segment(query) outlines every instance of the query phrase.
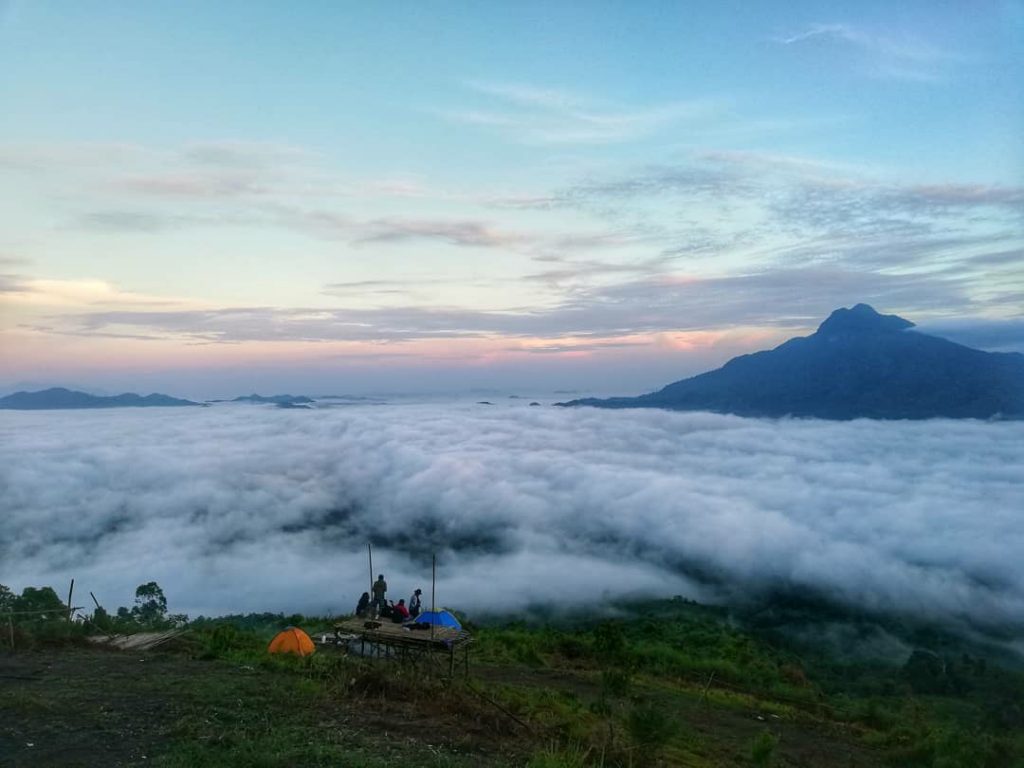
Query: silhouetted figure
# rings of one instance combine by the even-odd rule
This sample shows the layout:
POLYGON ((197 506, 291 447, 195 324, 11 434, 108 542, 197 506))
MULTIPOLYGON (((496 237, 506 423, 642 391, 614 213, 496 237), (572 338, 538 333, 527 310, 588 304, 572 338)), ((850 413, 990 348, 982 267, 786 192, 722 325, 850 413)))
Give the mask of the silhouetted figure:
POLYGON ((373 602, 382 614, 386 612, 387 607, 386 595, 388 587, 383 574, 379 574, 377 581, 372 586, 373 602))
POLYGON ((417 617, 421 611, 421 599, 422 589, 416 589, 410 599, 408 608, 410 616, 413 618, 417 617))
POLYGON ((362 618, 368 617, 370 603, 370 597, 368 592, 363 592, 359 600, 356 609, 356 616, 362 618))

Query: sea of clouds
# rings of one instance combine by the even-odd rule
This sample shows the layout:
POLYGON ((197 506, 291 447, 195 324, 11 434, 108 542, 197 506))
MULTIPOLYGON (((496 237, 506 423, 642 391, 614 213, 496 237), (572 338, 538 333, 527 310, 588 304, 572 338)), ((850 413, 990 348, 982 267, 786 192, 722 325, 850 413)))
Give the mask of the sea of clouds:
POLYGON ((172 611, 206 615, 266 610, 313 613, 349 611, 368 584, 367 541, 374 541, 374 570, 386 573, 395 600, 422 586, 429 596, 431 553, 438 555, 438 602, 470 611, 517 611, 536 604, 598 607, 612 597, 681 595, 703 600, 747 600, 781 592, 833 599, 848 606, 975 627, 1024 627, 1024 423, 759 420, 701 413, 530 407, 520 400, 492 406, 463 403, 375 404, 297 411, 260 406, 60 412, 0 412, 0 582, 15 588, 45 584, 93 591, 108 608, 131 603, 135 585, 154 579, 164 587, 172 611))

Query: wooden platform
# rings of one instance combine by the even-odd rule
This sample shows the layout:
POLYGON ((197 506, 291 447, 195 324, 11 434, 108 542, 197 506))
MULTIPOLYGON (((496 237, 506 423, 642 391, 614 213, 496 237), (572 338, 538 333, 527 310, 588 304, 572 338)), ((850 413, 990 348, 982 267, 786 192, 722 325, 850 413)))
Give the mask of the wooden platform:
POLYGON ((336 633, 353 635, 371 642, 395 645, 400 644, 408 644, 414 646, 432 645, 445 650, 457 645, 461 645, 472 641, 471 633, 465 630, 439 626, 423 629, 410 629, 407 625, 397 624, 387 620, 372 620, 353 618, 336 623, 335 628, 336 633), (371 625, 380 624, 376 627, 371 625))
POLYGON ((387 621, 352 618, 335 623, 335 633, 339 638, 345 636, 358 640, 363 644, 363 656, 366 644, 370 644, 371 652, 376 649, 376 656, 413 664, 423 661, 429 664, 436 664, 435 656, 439 653, 448 655, 448 674, 453 676, 457 651, 462 657, 462 662, 468 675, 469 649, 472 642, 472 634, 466 630, 438 626, 422 629, 413 629, 408 626, 387 621))

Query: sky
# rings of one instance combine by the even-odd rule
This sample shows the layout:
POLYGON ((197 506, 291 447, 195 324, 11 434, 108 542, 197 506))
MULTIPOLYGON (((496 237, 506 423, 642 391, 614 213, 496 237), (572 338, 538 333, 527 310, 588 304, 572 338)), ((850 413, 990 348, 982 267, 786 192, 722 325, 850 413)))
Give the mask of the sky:
POLYGON ((78 2, 0 0, 0 387, 66 385, 97 391, 162 391, 190 397, 221 397, 247 392, 425 392, 491 388, 639 393, 812 330, 834 308, 865 302, 959 341, 995 351, 1024 349, 1024 2, 657 3, 593 2, 446 3, 78 2))

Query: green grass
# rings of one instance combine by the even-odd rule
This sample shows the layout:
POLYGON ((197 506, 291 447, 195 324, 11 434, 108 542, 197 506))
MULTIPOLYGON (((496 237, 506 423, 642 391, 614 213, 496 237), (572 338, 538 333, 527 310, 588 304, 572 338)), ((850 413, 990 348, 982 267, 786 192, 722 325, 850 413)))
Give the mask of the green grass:
MULTIPOLYGON (((727 766, 827 764, 841 753, 845 765, 920 768, 1005 768, 1024 765, 1024 678, 1019 670, 941 635, 929 638, 928 652, 897 663, 837 656, 832 650, 793 643, 759 621, 745 622, 725 611, 675 600, 646 605, 625 620, 601 621, 561 619, 542 624, 511 623, 474 627, 474 680, 471 688, 390 663, 353 659, 327 651, 306 659, 266 654, 267 640, 285 624, 299 624, 311 630, 330 625, 325 620, 269 614, 197 621, 174 646, 153 658, 154 670, 142 676, 125 666, 132 658, 104 656, 101 664, 114 678, 93 677, 52 689, 13 684, 0 694, 0 714, 30 724, 74 716, 76 728, 118 728, 105 695, 131 719, 140 702, 163 701, 160 711, 130 726, 152 735, 145 764, 161 766, 409 766, 415 768, 494 766, 635 768, 660 765, 727 766)), ((23 628, 27 648, 74 647, 82 631, 64 626, 23 628)))

